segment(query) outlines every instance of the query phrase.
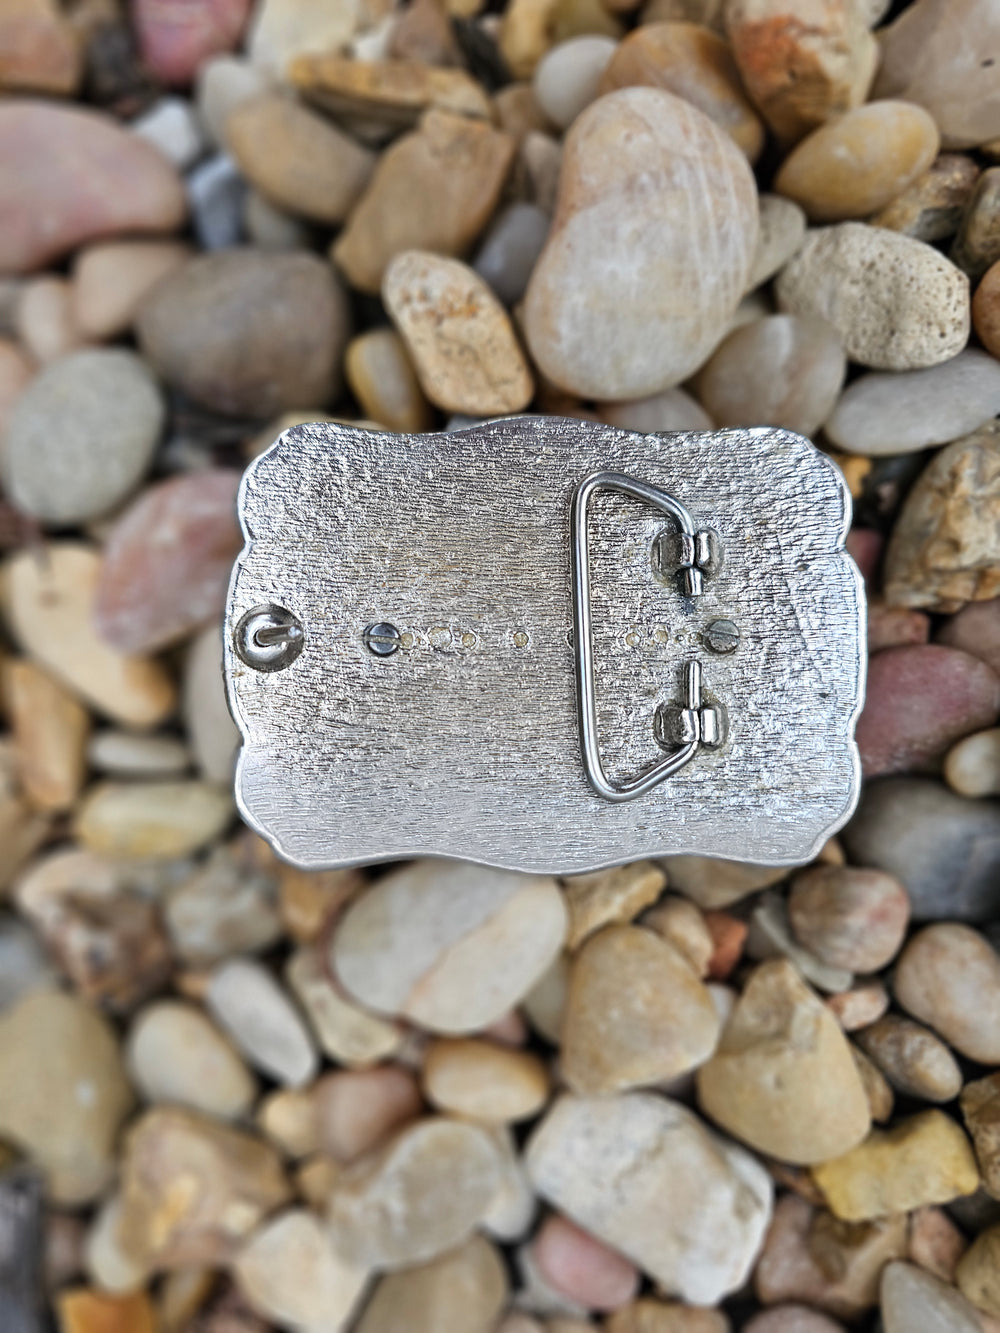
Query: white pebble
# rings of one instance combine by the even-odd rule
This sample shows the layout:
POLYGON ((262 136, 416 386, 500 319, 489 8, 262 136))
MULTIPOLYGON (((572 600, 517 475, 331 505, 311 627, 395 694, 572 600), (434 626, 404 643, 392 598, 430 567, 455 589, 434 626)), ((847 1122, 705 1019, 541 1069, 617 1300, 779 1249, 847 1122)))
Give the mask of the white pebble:
POLYGON ((150 142, 180 170, 185 170, 196 162, 205 150, 205 139, 193 106, 187 100, 177 96, 165 96, 159 100, 146 112, 130 124, 133 132, 150 142))
POLYGON ((570 38, 551 49, 538 64, 534 77, 534 92, 539 105, 553 123, 565 130, 580 112, 596 98, 601 77, 618 44, 612 38, 600 35, 587 34, 570 38))

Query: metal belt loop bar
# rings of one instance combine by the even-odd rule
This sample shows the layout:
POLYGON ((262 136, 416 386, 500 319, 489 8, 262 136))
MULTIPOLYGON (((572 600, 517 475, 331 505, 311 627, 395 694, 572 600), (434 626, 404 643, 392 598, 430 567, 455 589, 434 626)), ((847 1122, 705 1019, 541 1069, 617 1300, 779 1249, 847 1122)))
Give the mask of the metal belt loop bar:
POLYGON ((680 570, 683 590, 690 596, 701 593, 701 576, 696 564, 699 545, 708 546, 707 535, 697 531, 690 512, 671 494, 621 473, 600 471, 590 474, 581 482, 575 494, 571 515, 575 649, 580 737, 583 760, 589 783, 600 796, 613 803, 630 801, 650 791, 692 761, 701 743, 701 666, 697 661, 685 663, 685 717, 693 722, 680 747, 639 777, 620 784, 612 784, 605 771, 599 749, 590 592, 590 547, 588 525, 590 497, 604 489, 634 498, 673 518, 681 534, 680 570))

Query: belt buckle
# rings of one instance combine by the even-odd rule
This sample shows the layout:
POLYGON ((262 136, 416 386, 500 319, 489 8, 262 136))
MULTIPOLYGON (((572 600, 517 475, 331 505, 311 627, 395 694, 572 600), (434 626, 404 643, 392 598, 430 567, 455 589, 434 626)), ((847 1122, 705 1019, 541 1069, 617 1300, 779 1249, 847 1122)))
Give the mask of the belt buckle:
POLYGON ((836 466, 800 435, 768 428, 644 435, 584 420, 526 416, 490 421, 451 433, 408 436, 332 423, 292 427, 247 469, 238 500, 246 544, 234 568, 228 600, 224 665, 230 706, 244 738, 235 781, 242 814, 286 859, 308 869, 438 854, 523 871, 568 874, 646 857, 691 853, 778 864, 807 861, 852 812, 860 789, 854 733, 865 678, 864 599, 859 573, 844 549, 851 502, 836 466))

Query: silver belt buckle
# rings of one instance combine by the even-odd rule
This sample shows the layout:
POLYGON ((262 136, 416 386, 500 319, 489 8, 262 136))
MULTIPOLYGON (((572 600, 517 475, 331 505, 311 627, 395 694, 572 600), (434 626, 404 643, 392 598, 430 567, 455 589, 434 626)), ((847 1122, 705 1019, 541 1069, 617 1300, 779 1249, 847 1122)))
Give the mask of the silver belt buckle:
POLYGON ((860 574, 844 549, 851 502, 836 466, 801 436, 771 428, 645 435, 587 421, 527 416, 487 422, 452 433, 407 436, 331 423, 292 427, 246 470, 239 501, 246 545, 233 571, 227 613, 225 669, 230 706, 244 738, 235 781, 242 814, 287 860, 309 869, 436 854, 526 871, 569 874, 646 857, 692 853, 775 864, 806 862, 852 813, 859 791, 859 763, 853 733, 863 694, 865 608, 860 574))

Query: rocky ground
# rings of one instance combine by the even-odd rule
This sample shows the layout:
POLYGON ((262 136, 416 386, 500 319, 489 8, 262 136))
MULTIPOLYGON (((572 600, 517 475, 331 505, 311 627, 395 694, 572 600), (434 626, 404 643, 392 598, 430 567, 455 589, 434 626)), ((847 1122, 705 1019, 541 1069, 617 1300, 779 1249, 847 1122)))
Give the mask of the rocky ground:
POLYGON ((4 728, 0 747, 0 1330, 65 1333, 844 1333, 999 1333, 1000 1318, 1000 559, 1000 2, 987 0, 547 0, 258 0, 4 0, 0 7, 0 594, 4 728), (410 432, 528 408, 648 431, 772 423, 807 434, 840 465, 857 503, 850 543, 871 595, 869 697, 858 731, 866 781, 859 813, 812 865, 790 873, 690 856, 557 881, 434 863, 308 875, 284 866, 236 819, 230 785, 236 735, 221 693, 219 619, 238 536, 233 503, 241 467, 289 423, 333 416, 410 432))

